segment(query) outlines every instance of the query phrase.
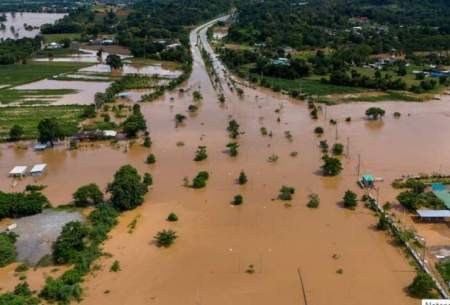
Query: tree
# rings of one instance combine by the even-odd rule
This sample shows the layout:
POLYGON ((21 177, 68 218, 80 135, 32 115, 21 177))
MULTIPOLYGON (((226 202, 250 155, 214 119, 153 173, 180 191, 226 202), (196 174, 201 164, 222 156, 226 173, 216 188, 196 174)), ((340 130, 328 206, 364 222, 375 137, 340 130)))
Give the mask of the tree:
POLYGON ((365 114, 371 119, 376 120, 384 116, 386 111, 378 107, 371 107, 367 109, 365 114))
POLYGON ((206 186, 206 183, 209 178, 209 173, 205 171, 202 171, 198 173, 197 176, 193 179, 191 187, 196 189, 203 188, 206 186))
POLYGON ((59 264, 74 263, 79 257, 81 252, 85 249, 86 245, 84 240, 88 233, 88 229, 85 225, 78 221, 73 221, 66 224, 63 228, 61 233, 56 241, 54 245, 53 252, 53 257, 56 263, 59 264))
POLYGON ((238 182, 241 186, 242 185, 246 184, 248 180, 246 175, 244 171, 241 171, 239 176, 238 178, 238 182))
POLYGON ((229 149, 229 153, 231 157, 235 157, 237 156, 239 152, 238 153, 239 144, 235 142, 231 142, 227 144, 227 148, 229 149))
POLYGON ((24 133, 23 127, 19 125, 16 124, 12 126, 9 132, 9 138, 11 141, 15 141, 20 140, 24 133))
POLYGON ((434 291, 435 287, 435 284, 433 280, 428 274, 423 272, 419 272, 416 276, 411 284, 407 288, 410 295, 417 298, 422 299, 432 299, 436 297, 436 295, 434 291))
POLYGON ((234 197, 231 203, 233 205, 241 205, 243 203, 243 199, 242 195, 238 195, 234 196, 234 197))
POLYGON ((178 216, 174 213, 172 212, 168 215, 167 220, 167 221, 171 222, 175 222, 178 221, 178 216))
POLYGON ((0 233, 0 267, 3 267, 15 261, 17 253, 16 252, 15 243, 17 239, 17 235, 13 233, 8 233, 4 232, 6 233, 0 233))
POLYGON ((354 209, 357 205, 357 195, 353 192, 351 190, 347 190, 344 195, 343 199, 343 203, 344 207, 350 209, 354 209))
POLYGON ((153 185, 153 178, 151 174, 149 173, 145 173, 143 179, 143 183, 148 187, 152 185, 153 185))
POLYGON ((170 230, 163 230, 158 232, 154 237, 155 240, 158 247, 168 247, 172 245, 176 238, 178 238, 175 231, 168 229, 170 230))
POLYGON ((114 181, 108 186, 108 190, 111 194, 111 203, 119 210, 129 210, 133 209, 142 204, 144 200, 144 196, 148 189, 147 185, 142 182, 141 178, 136 169, 129 165, 125 165, 120 168, 114 175, 114 181))
POLYGON ((343 144, 337 143, 336 142, 333 146, 332 151, 333 154, 337 156, 339 156, 343 154, 344 148, 343 144))
POLYGON ((295 192, 295 188, 286 186, 282 186, 279 192, 278 199, 285 201, 289 201, 292 200, 292 196, 295 192))
POLYGON ((312 208, 318 208, 320 203, 320 199, 318 195, 316 194, 310 194, 309 196, 309 200, 307 204, 307 207, 312 208))
POLYGON ((75 205, 81 207, 85 207, 89 205, 95 205, 103 202, 103 194, 99 188, 97 184, 93 183, 86 185, 79 188, 73 195, 75 205))
POLYGON ((314 133, 319 136, 320 136, 324 133, 324 129, 321 127, 319 126, 314 129, 314 133))
POLYGON ((140 131, 144 131, 147 129, 145 120, 142 114, 139 110, 137 110, 132 113, 123 123, 123 128, 124 132, 128 135, 126 136, 130 138, 136 137, 137 133, 140 131))
POLYGON ((229 133, 230 138, 235 139, 239 136, 239 127, 240 127, 236 120, 231 120, 228 125, 227 130, 229 133))
POLYGON ((336 158, 332 157, 327 156, 329 155, 324 155, 322 159, 324 163, 321 167, 324 176, 337 176, 342 170, 342 165, 340 160, 336 158))
POLYGON ((206 146, 198 146, 194 160, 195 161, 202 161, 206 159, 207 159, 208 156, 206 150, 206 146))
POLYGON ((151 154, 147 157, 146 162, 148 164, 155 164, 156 162, 156 158, 154 154, 153 153, 151 154))
POLYGON ((175 119, 176 125, 177 127, 182 124, 187 117, 185 115, 181 114, 177 114, 175 115, 175 119))
POLYGON ((64 138, 64 134, 57 121, 54 117, 49 119, 44 119, 39 122, 38 127, 38 134, 39 132, 38 138, 39 142, 44 143, 49 143, 53 148, 54 144, 54 141, 58 140, 62 140, 64 138))
POLYGON ((202 94, 198 91, 194 91, 193 93, 193 97, 194 101, 199 101, 203 99, 203 98, 202 94))
POLYGON ((122 68, 123 65, 121 57, 115 54, 109 54, 106 59, 106 64, 110 66, 112 70, 118 69, 122 68))

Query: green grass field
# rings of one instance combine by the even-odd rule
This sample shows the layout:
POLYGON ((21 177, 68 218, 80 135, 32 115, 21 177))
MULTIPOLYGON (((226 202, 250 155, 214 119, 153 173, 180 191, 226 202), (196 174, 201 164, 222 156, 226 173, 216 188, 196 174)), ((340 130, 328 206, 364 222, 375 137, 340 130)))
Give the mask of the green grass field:
MULTIPOLYGON (((292 80, 276 78, 268 77, 263 78, 270 84, 272 88, 277 87, 283 90, 289 91, 292 90, 299 90, 304 93, 312 95, 324 96, 334 94, 348 94, 361 93, 365 89, 353 87, 339 86, 328 84, 324 84, 318 79, 298 79, 292 80)), ((260 79, 260 76, 255 74, 251 74, 259 79, 260 79)))
POLYGON ((65 62, 30 62, 26 64, 0 65, 0 86, 7 86, 9 87, 29 83, 50 77, 57 74, 69 72, 74 72, 89 65, 88 63, 65 62))
POLYGON ((22 106, 20 107, 8 107, 0 108, 0 140, 6 140, 8 136, 11 127, 16 124, 22 126, 24 130, 24 138, 29 139, 33 139, 37 137, 37 126, 42 119, 55 117, 66 134, 72 134, 76 133, 78 129, 78 125, 82 120, 81 116, 86 106, 44 106, 30 107, 22 106))
POLYGON ((63 34, 45 34, 43 35, 45 42, 49 43, 50 42, 58 42, 66 38, 72 40, 78 40, 81 38, 81 34, 79 33, 65 33, 63 34))

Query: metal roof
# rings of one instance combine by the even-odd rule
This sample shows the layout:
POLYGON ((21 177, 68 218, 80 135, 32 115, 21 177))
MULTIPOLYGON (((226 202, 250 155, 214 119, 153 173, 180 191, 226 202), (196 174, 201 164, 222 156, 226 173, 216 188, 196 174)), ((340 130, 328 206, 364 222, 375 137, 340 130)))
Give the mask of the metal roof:
POLYGON ((25 174, 26 170, 27 170, 27 166, 16 166, 8 173, 11 175, 21 175, 25 174))
POLYGON ((448 210, 418 210, 416 211, 419 216, 423 218, 450 218, 450 211, 448 210))
POLYGON ((47 166, 47 164, 38 164, 34 165, 30 172, 32 173, 36 173, 43 172, 47 166))

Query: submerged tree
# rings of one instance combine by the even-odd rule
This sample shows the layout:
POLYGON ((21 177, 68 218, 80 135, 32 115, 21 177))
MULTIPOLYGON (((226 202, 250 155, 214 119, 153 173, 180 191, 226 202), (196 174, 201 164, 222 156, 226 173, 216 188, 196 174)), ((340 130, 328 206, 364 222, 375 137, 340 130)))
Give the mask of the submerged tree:
POLYGON ((231 142, 226 145, 226 146, 229 150, 229 153, 231 157, 236 157, 238 155, 239 151, 238 152, 239 144, 235 142, 231 142))
POLYGON ((343 168, 342 167, 341 161, 339 159, 332 157, 327 156, 329 155, 323 155, 322 159, 324 163, 321 167, 324 176, 335 176, 339 175, 343 168))
POLYGON ((351 190, 347 190, 344 195, 343 199, 342 203, 343 202, 344 207, 350 209, 354 209, 357 205, 357 195, 353 192, 351 190))
POLYGON ((158 247, 168 247, 172 245, 176 238, 178 238, 175 231, 174 231, 170 229, 168 230, 164 230, 160 231, 154 236, 154 240, 155 240, 158 247))
POLYGON ((239 127, 240 127, 236 120, 232 119, 234 120, 229 121, 229 123, 227 129, 227 130, 229 134, 230 138, 235 139, 239 136, 239 127))
POLYGON ((241 186, 242 185, 246 184, 248 180, 246 175, 244 171, 241 171, 239 176, 238 178, 238 182, 241 186))
POLYGON ((206 146, 198 146, 194 160, 195 161, 202 161, 206 159, 207 159, 207 157, 206 146))
POLYGON ((122 68, 123 65, 121 57, 115 54, 109 54, 106 59, 106 64, 110 66, 113 70, 122 68))
POLYGON ((371 119, 376 120, 384 116, 386 111, 378 107, 371 107, 367 109, 365 114, 371 119))

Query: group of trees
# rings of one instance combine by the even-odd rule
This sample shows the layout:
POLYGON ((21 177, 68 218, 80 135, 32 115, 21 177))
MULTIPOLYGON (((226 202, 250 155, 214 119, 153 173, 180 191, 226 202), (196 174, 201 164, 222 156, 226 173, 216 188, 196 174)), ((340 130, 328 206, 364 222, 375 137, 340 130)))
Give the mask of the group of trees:
POLYGON ((42 38, 38 36, 39 37, 33 38, 24 38, 15 40, 13 39, 7 39, 3 41, 0 41, 0 65, 5 65, 17 63, 23 63, 35 53, 40 50, 41 46, 42 38))
POLYGON ((423 182, 414 180, 415 179, 410 179, 406 182, 405 186, 408 190, 401 192, 397 197, 398 202, 410 211, 414 211, 421 208, 438 209, 445 209, 444 203, 431 192, 426 190, 426 186, 423 182))
POLYGON ((394 49, 409 52, 414 51, 450 49, 450 8, 445 1, 399 1, 355 0, 349 6, 346 0, 324 1, 309 1, 302 4, 294 0, 271 0, 261 1, 253 0, 238 2, 238 21, 230 27, 228 41, 243 43, 264 43, 267 48, 272 49, 288 46, 299 49, 331 47, 336 49, 344 47, 354 49, 363 44, 367 45, 373 53, 380 53, 389 52, 394 49), (362 26, 361 30, 350 30, 355 26, 362 26))
POLYGON ((6 193, 0 191, 0 219, 7 218, 14 218, 28 216, 36 214, 41 213, 44 208, 49 205, 48 199, 41 193, 36 191, 16 193, 6 193))

